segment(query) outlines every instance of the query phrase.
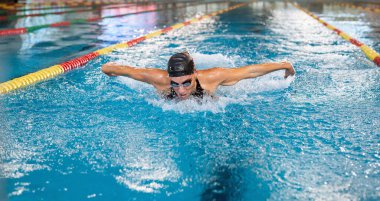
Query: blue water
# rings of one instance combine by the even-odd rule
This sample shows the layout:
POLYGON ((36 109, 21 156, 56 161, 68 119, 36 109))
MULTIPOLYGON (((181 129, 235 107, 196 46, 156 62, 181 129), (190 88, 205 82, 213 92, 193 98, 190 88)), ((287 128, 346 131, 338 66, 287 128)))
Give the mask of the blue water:
MULTIPOLYGON (((0 177, 0 200, 227 200, 380 200, 380 85, 380 70, 355 47, 289 4, 258 2, 144 42, 132 48, 118 50, 89 62, 86 66, 55 78, 0 97, 0 177), (200 104, 192 99, 177 103, 164 101, 158 97, 151 86, 125 78, 109 78, 100 72, 101 65, 109 61, 141 67, 155 67, 164 69, 171 54, 187 49, 193 56, 198 70, 217 66, 234 67, 255 63, 287 60, 293 63, 297 72, 295 77, 284 80, 281 71, 255 79, 241 81, 232 87, 221 87, 217 92, 218 100, 207 98, 200 104)), ((1 79, 16 77, 114 43, 128 40, 168 24, 180 22, 200 14, 226 8, 228 4, 209 4, 207 8, 203 5, 180 10, 147 13, 70 28, 40 30, 34 34, 19 36, 19 40, 4 42, 14 49, 7 50, 1 45, 2 50, 14 55, 7 59, 13 68, 7 68, 1 79)), ((380 52, 380 26, 377 15, 332 5, 312 4, 306 6, 318 16, 380 52)))

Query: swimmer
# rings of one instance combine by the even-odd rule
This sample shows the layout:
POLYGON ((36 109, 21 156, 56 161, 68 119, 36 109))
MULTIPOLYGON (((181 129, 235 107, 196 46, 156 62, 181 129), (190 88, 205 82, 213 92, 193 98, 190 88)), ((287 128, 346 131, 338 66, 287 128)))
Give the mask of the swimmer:
POLYGON ((215 92, 218 86, 231 86, 244 79, 254 78, 279 70, 285 70, 284 78, 295 75, 295 71, 291 63, 287 62, 257 64, 234 68, 224 68, 218 67, 202 70, 196 70, 193 59, 188 52, 183 52, 181 53, 177 53, 170 57, 168 64, 167 71, 161 69, 151 68, 139 68, 123 65, 119 65, 113 62, 107 63, 102 66, 102 71, 109 76, 124 76, 153 85, 157 90, 161 94, 168 99, 174 99, 183 100, 187 99, 191 96, 201 98, 206 94, 212 96, 215 92))

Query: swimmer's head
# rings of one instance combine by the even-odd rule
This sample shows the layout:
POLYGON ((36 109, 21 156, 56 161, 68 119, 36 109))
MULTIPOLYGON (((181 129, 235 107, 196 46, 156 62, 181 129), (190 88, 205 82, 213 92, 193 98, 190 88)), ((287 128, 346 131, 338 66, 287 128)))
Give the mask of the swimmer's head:
POLYGON ((194 67, 194 63, 193 59, 188 52, 183 52, 181 53, 177 53, 172 56, 169 60, 168 64, 168 68, 167 70, 169 75, 170 81, 170 85, 177 95, 179 99, 183 100, 189 98, 192 93, 196 90, 196 71, 194 67))
POLYGON ((168 66, 167 70, 169 75, 169 77, 178 77, 182 76, 189 75, 193 74, 195 69, 194 67, 194 63, 193 59, 188 52, 184 52, 180 53, 177 53, 170 57, 169 61, 168 62, 168 66))

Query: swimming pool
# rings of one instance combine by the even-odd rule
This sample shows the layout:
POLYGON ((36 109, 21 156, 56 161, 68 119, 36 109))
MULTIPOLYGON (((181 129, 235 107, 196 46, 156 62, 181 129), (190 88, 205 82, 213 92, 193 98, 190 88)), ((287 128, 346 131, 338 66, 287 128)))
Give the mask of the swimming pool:
MULTIPOLYGON (((256 2, 221 15, 145 41, 131 48, 118 50, 89 62, 86 66, 50 80, 0 96, 0 147, 1 199, 18 200, 248 200, 305 200, 309 199, 332 200, 379 200, 380 176, 379 132, 380 128, 379 68, 365 57, 362 52, 290 4, 279 2, 256 2), (254 63, 288 60, 294 64, 297 74, 294 79, 282 80, 283 72, 278 72, 256 79, 243 81, 234 86, 220 88, 217 100, 205 99, 202 104, 189 100, 178 103, 167 102, 159 98, 150 86, 124 78, 109 78, 100 72, 100 66, 109 60, 142 67, 165 68, 168 59, 173 53, 187 49, 193 55, 197 69, 203 69, 216 66, 233 67, 254 63)), ((146 13, 60 29, 44 29, 32 34, 2 39, 2 52, 12 53, 5 62, 16 69, 5 69, 1 82, 75 57, 79 50, 85 53, 122 41, 126 41, 155 29, 183 21, 197 15, 215 11, 230 6, 225 3, 193 6, 181 9, 146 13)), ((377 13, 363 13, 357 10, 328 4, 302 5, 330 23, 380 52, 380 26, 377 13)))

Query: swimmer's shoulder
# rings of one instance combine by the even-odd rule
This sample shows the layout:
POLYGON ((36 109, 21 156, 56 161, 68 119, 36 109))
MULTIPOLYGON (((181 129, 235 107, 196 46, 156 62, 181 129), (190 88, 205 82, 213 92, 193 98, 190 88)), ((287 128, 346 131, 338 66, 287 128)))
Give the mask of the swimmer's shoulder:
POLYGON ((198 70, 197 69, 198 75, 199 77, 212 78, 219 75, 223 70, 225 68, 219 67, 213 67, 213 68, 198 70))
POLYGON ((223 74, 223 72, 224 68, 218 67, 213 67, 215 68, 211 68, 202 70, 198 70, 197 73, 198 73, 197 76, 198 78, 206 83, 218 81, 223 74))
POLYGON ((204 89, 210 93, 211 94, 213 94, 219 85, 221 78, 221 72, 223 68, 219 67, 213 67, 215 68, 211 68, 197 71, 197 77, 203 89, 204 89))
POLYGON ((157 90, 162 92, 167 91, 170 87, 170 80, 167 71, 160 69, 148 69, 151 71, 146 73, 149 73, 151 76, 151 83, 157 90))

